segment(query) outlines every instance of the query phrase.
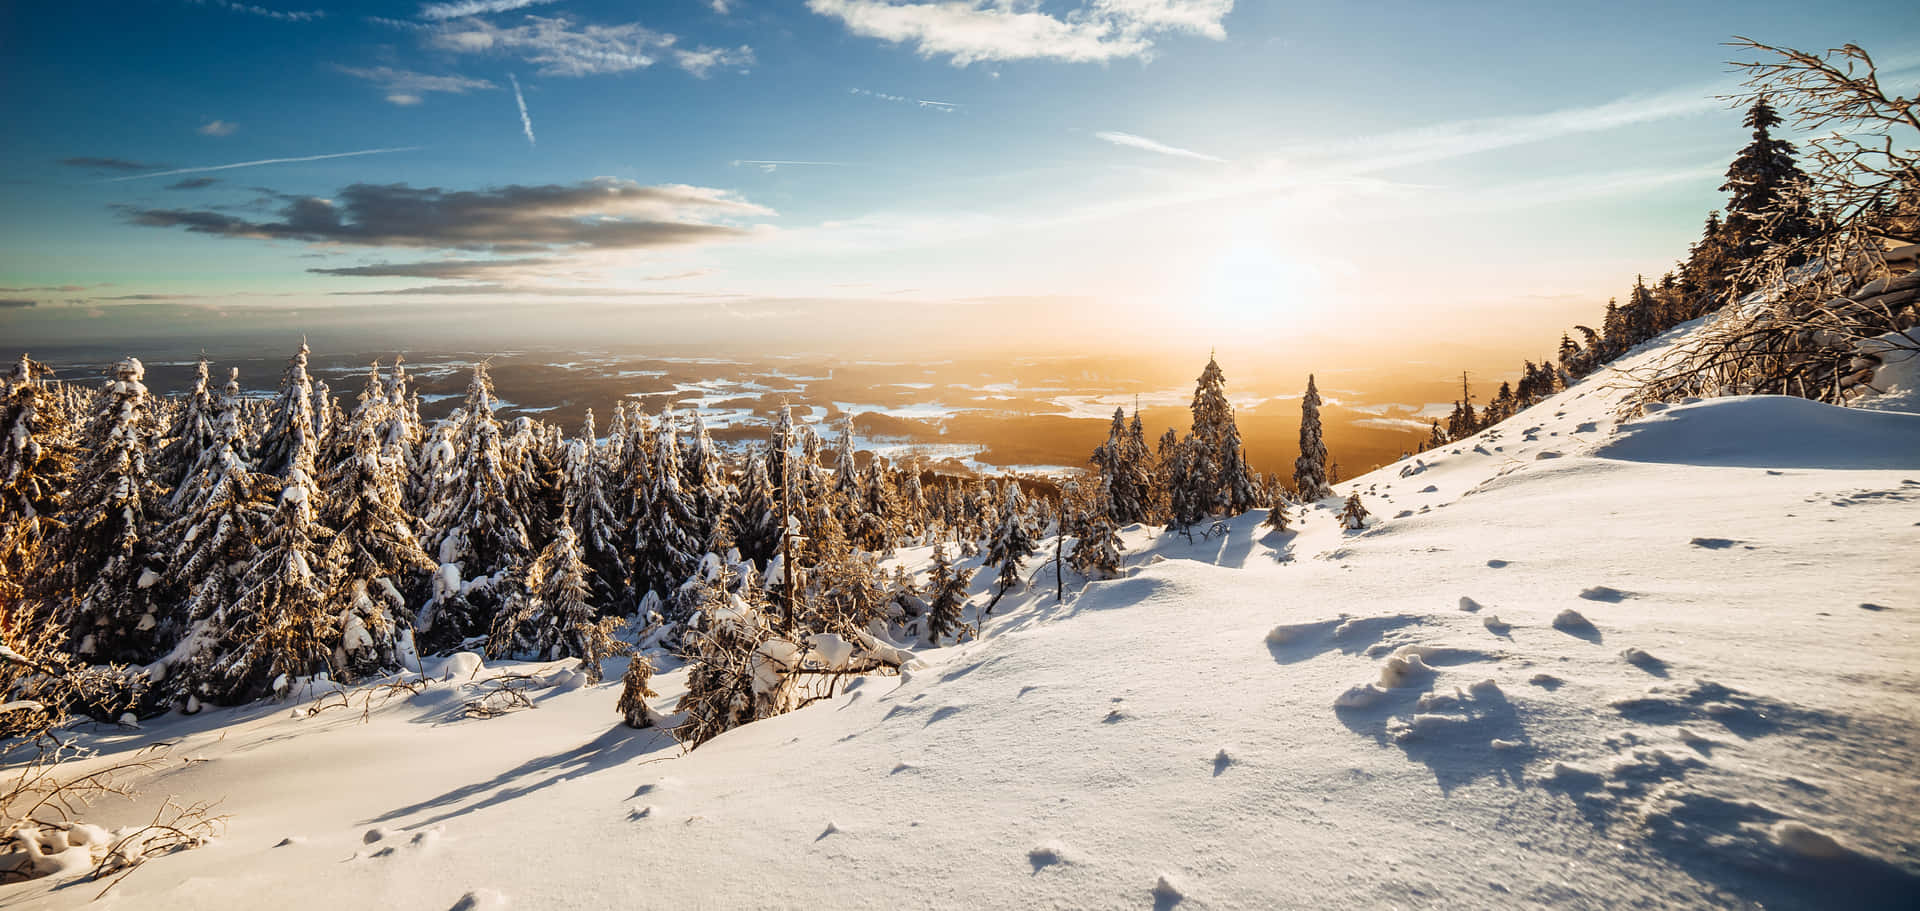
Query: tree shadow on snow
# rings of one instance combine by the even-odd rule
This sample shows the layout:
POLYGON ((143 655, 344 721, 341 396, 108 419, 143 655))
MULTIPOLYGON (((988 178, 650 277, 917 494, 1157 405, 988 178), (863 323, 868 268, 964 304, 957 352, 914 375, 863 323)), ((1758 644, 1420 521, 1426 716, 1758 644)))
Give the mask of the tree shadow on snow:
POLYGON ((395 809, 360 824, 367 825, 390 822, 434 810, 444 811, 409 824, 404 828, 415 829, 436 824, 474 811, 529 795, 564 780, 626 764, 651 753, 678 747, 672 737, 660 728, 637 731, 617 724, 591 741, 573 749, 529 760, 490 779, 461 786, 430 799, 395 809))
POLYGON ((1299 534, 1298 530, 1271 530, 1258 539, 1259 543, 1269 548, 1271 558, 1276 562, 1285 563, 1294 561, 1294 546, 1299 534))

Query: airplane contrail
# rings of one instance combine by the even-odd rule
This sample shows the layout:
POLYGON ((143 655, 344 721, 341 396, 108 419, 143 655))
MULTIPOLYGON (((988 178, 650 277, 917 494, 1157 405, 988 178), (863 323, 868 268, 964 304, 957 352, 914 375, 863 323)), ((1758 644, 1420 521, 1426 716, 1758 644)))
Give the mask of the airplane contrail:
POLYGON ((217 165, 172 169, 108 179, 96 182, 120 182, 159 177, 286 163, 294 163, 419 150, 425 147, 413 146, 375 149, 307 156, 265 159, 217 165))

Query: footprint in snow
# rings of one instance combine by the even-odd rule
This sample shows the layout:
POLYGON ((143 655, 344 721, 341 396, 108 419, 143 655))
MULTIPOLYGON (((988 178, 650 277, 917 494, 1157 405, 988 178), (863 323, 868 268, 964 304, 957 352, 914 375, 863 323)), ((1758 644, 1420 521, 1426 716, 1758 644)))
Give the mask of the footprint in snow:
POLYGON ((1877 612, 1891 610, 1889 607, 1872 603, 1862 603, 1858 606, 1864 610, 1877 612))
POLYGON ((1162 874, 1159 878, 1151 893, 1154 899, 1154 911, 1169 911, 1184 901, 1185 895, 1175 879, 1169 874, 1162 874))
POLYGON ((1551 624, 1554 628, 1573 636, 1595 643, 1602 641, 1602 633, 1583 615, 1574 609, 1565 609, 1556 616, 1551 624))
POLYGON ((1056 842, 1047 842, 1030 849, 1027 856, 1035 874, 1050 866, 1069 863, 1061 845, 1056 842))
POLYGON ((1635 597, 1635 593, 1617 589, 1607 586, 1595 586, 1581 590, 1579 594, 1580 598, 1591 601, 1613 603, 1617 603, 1630 598, 1635 597))
POLYGON ((1510 561, 1499 559, 1488 559, 1485 564, 1490 568, 1504 568, 1510 565, 1510 561))
POLYGON ((1621 653, 1623 660, 1649 673, 1659 677, 1668 677, 1667 662, 1638 647, 1629 647, 1621 653))
MULTIPOLYGON (((1693 546, 1713 550, 1721 550, 1728 549, 1745 543, 1737 539, 1706 537, 1694 537, 1689 543, 1693 546)), ((1752 545, 1747 545, 1746 549, 1754 549, 1752 545)))
POLYGON ((449 911, 498 911, 507 907, 507 901, 504 895, 491 889, 476 889, 465 894, 450 907, 449 911))
POLYGON ((1460 610, 1468 612, 1476 612, 1482 609, 1482 605, 1474 599, 1463 595, 1459 600, 1458 604, 1460 610))

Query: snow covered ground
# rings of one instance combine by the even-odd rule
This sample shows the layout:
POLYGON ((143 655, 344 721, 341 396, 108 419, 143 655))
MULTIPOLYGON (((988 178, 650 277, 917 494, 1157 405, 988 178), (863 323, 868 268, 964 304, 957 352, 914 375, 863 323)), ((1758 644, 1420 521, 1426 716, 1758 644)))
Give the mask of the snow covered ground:
MULTIPOLYGON (((1256 510, 1210 540, 1129 529, 1126 577, 1070 586, 1063 604, 1037 558, 1038 585, 1003 602, 977 641, 926 651, 904 676, 866 678, 837 699, 731 732, 684 756, 664 733, 623 728, 614 710, 622 661, 608 661, 609 684, 589 688, 564 664, 484 668, 546 675, 534 708, 483 721, 457 711, 480 679, 440 683, 418 696, 322 711, 285 703, 159 719, 140 731, 90 734, 110 755, 168 741, 173 764, 142 781, 138 804, 99 807, 98 822, 131 822, 168 796, 223 799, 232 825, 215 844, 150 862, 94 904, 107 909, 211 908, 1004 907, 1229 908, 1615 906, 1913 907, 1920 893, 1920 571, 1920 416, 1902 410, 1846 411, 1792 399, 1734 398, 1679 405, 1616 424, 1625 380, 1607 371, 1475 438, 1349 481, 1377 518, 1362 532, 1340 529, 1332 500, 1308 510, 1294 533, 1267 533, 1256 510)), ((0 908, 85 906, 100 885, 44 880, 0 888, 0 908)), ((681 675, 667 672, 654 682, 669 710, 681 675)))

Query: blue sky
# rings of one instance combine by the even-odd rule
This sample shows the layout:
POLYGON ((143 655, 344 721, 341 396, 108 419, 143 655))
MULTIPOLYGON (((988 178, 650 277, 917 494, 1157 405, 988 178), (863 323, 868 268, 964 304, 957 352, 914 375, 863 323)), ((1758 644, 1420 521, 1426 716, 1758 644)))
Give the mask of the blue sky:
POLYGON ((550 315, 588 304, 741 313, 763 303, 869 306, 894 318, 987 300, 1022 300, 1022 313, 1157 337, 1168 324, 1199 332, 1324 333, 1369 317, 1422 325, 1502 323, 1537 331, 1589 314, 1641 272, 1663 271, 1695 235, 1744 131, 1711 95, 1732 87, 1721 42, 1733 34, 1813 49, 1853 40, 1912 75, 1920 21, 1908 3, 1310 4, 1224 0, 789 0, 341 2, 337 0, 127 0, 118 3, 8 4, 0 13, 0 72, 11 125, 0 151, 0 298, 51 309, 162 301, 201 308, 473 307, 541 300, 550 315))

